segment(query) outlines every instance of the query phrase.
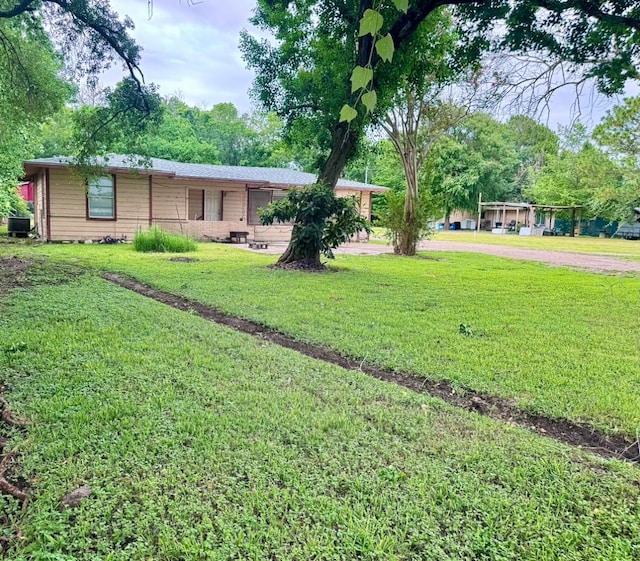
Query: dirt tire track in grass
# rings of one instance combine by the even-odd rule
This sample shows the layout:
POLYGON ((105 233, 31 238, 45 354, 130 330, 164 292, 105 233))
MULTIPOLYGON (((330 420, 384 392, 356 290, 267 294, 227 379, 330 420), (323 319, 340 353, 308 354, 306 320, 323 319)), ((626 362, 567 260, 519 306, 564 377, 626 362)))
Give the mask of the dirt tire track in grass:
POLYGON ((286 334, 258 323, 237 317, 196 301, 159 290, 133 279, 112 273, 103 273, 103 278, 117 285, 180 310, 195 313, 205 319, 250 335, 258 339, 297 351, 309 357, 340 366, 348 370, 361 372, 377 379, 393 383, 419 393, 423 393, 439 398, 452 405, 516 425, 566 444, 586 449, 601 457, 623 459, 634 463, 640 461, 640 449, 637 441, 631 441, 619 436, 609 436, 584 424, 527 413, 508 400, 472 391, 462 394, 446 381, 437 381, 424 378, 417 374, 403 373, 368 365, 358 359, 346 357, 331 349, 297 340, 286 334))
MULTIPOLYGON (((5 475, 8 470, 9 466, 15 455, 15 451, 4 452, 4 448, 6 444, 6 440, 0 438, 0 491, 10 495, 23 502, 28 500, 28 494, 23 490, 6 479, 5 475)), ((0 423, 2 423, 11 429, 25 430, 30 422, 25 419, 15 416, 11 410, 8 403, 1 393, 0 396, 0 423)), ((0 390, 4 389, 0 387, 0 390)))
MULTIPOLYGON (((21 502, 23 508, 28 504, 29 496, 26 490, 24 482, 15 484, 10 481, 11 478, 10 469, 14 461, 16 453, 15 450, 6 450, 8 439, 3 436, 0 439, 0 493, 12 496, 17 500, 21 502)), ((15 527, 6 514, 0 513, 0 528, 4 528, 3 536, 0 536, 0 558, 2 558, 11 545, 13 541, 19 539, 20 535, 20 529, 15 527)), ((24 431, 29 423, 27 420, 15 416, 9 407, 9 404, 0 393, 0 425, 4 425, 11 430, 19 430, 24 431)), ((0 387, 0 392, 5 389, 0 387)))

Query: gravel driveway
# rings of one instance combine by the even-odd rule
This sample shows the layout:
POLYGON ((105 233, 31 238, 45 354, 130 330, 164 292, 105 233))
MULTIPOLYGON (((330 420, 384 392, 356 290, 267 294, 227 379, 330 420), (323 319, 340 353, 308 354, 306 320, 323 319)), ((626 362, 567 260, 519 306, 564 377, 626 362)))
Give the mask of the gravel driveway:
MULTIPOLYGON (((621 259, 615 257, 559 251, 551 251, 476 243, 429 240, 419 243, 419 249, 425 251, 462 252, 481 253, 514 259, 536 261, 558 266, 564 266, 597 272, 640 272, 640 262, 621 259)), ((372 255, 387 253, 392 253, 392 249, 389 245, 366 243, 347 243, 335 250, 335 254, 372 255)), ((287 244, 286 243, 269 244, 268 250, 255 250, 262 253, 279 254, 285 250, 287 244)))

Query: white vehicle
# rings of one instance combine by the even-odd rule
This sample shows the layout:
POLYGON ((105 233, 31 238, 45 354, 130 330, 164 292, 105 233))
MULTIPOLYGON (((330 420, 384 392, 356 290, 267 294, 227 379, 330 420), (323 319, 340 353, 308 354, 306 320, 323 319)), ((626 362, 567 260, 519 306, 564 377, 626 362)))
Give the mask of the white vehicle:
POLYGON ((637 217, 636 221, 621 224, 618 229, 614 235, 625 239, 636 240, 640 239, 640 207, 635 207, 634 212, 636 213, 637 217))

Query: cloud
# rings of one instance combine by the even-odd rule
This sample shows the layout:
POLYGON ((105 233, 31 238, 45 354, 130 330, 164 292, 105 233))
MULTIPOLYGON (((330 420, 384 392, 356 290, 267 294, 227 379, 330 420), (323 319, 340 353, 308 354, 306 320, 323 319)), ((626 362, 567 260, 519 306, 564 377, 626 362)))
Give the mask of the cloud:
MULTIPOLYGON (((246 69, 238 48, 239 33, 244 28, 251 28, 248 20, 255 5, 253 1, 237 0, 233 2, 206 0, 190 2, 173 0, 154 0, 150 13, 145 2, 132 3, 125 0, 111 0, 111 7, 122 16, 128 15, 136 26, 132 34, 143 50, 141 64, 146 81, 156 83, 164 96, 180 91, 185 102, 196 105, 211 105, 222 102, 232 102, 243 112, 251 109, 248 93, 253 77, 252 72, 246 69)), ((104 80, 109 84, 120 79, 112 72, 105 75, 104 80)))

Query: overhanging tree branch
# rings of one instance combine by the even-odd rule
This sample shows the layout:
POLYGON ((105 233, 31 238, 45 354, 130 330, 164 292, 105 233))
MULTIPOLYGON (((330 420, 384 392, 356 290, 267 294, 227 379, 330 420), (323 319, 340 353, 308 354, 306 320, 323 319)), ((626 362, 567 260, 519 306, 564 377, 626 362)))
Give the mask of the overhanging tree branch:
POLYGON ((35 4, 37 0, 23 0, 11 9, 10 10, 0 11, 0 19, 5 19, 15 17, 27 12, 35 11, 34 3, 35 4))
POLYGON ((612 25, 629 27, 640 31, 640 17, 630 17, 623 14, 618 14, 606 12, 600 8, 601 2, 596 3, 589 0, 570 0, 565 2, 553 0, 535 0, 535 4, 556 13, 563 13, 572 10, 583 13, 598 20, 612 25))
MULTIPOLYGON (((123 35, 124 29, 116 29, 111 26, 112 20, 102 16, 99 12, 92 14, 92 12, 75 9, 74 3, 67 0, 46 0, 50 3, 58 6, 76 22, 82 25, 81 26, 94 32, 100 39, 106 43, 109 47, 123 62, 127 68, 131 77, 136 84, 139 93, 144 100, 144 76, 139 66, 138 61, 139 55, 137 49, 123 41, 123 35)), ((149 108, 145 100, 145 108, 149 108)))

